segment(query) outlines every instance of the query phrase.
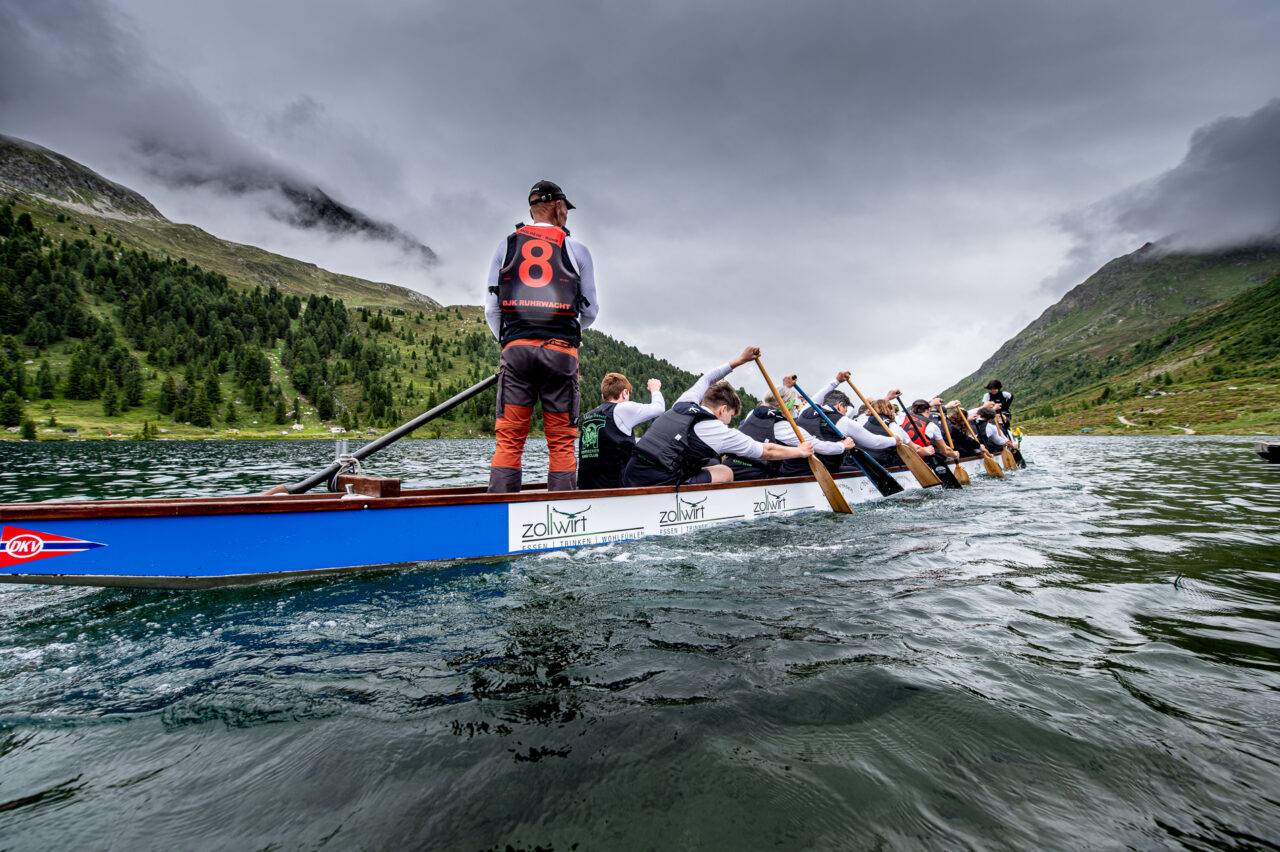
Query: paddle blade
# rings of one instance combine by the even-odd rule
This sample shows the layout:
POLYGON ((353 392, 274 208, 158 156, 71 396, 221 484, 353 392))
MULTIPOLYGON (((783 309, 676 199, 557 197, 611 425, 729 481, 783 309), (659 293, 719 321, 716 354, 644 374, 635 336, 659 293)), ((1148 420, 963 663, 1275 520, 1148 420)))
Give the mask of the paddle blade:
POLYGON ((877 489, 881 495, 887 497, 905 490, 903 486, 882 466, 861 449, 855 447, 849 451, 849 457, 863 472, 867 478, 877 489))
POLYGON ((1004 473, 1000 466, 989 453, 984 453, 983 458, 984 469, 989 477, 1000 479, 1004 478, 1004 473))
POLYGON ((838 513, 852 514, 852 511, 843 493, 839 489, 830 473, 820 460, 811 455, 808 459, 811 470, 833 510, 838 513))
POLYGON ((963 486, 970 485, 971 483, 971 479, 969 475, 958 460, 957 460, 955 464, 954 474, 957 481, 963 486))
POLYGON ((897 450, 899 456, 922 487, 926 488, 941 485, 941 480, 920 457, 914 450, 907 446, 899 443, 897 450))
POLYGON ((1017 463, 1012 452, 1008 447, 1004 447, 1001 452, 1001 459, 1005 470, 1013 470, 1017 468, 1017 463))

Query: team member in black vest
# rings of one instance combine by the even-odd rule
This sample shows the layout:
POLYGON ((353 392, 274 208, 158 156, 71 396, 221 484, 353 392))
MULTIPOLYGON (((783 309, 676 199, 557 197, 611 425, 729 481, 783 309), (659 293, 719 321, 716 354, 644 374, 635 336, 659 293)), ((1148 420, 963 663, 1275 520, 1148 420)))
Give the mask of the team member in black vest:
MULTIPOLYGON (((832 473, 859 470, 856 466, 846 462, 848 449, 852 449, 857 443, 854 439, 836 431, 821 417, 816 408, 808 406, 797 418, 797 425, 807 433, 816 434, 820 441, 815 444, 815 453, 826 468, 832 473)), ((832 423, 836 424, 849 411, 849 401, 841 391, 832 390, 825 394, 819 405, 832 423)), ((801 460, 789 460, 781 463, 780 476, 804 476, 810 473, 809 465, 801 460)))
MULTIPOLYGON (((922 456, 934 453, 932 447, 923 447, 912 443, 909 436, 896 421, 896 413, 888 398, 870 400, 870 404, 879 418, 875 417, 869 412, 858 417, 858 421, 866 431, 878 437, 882 446, 870 447, 859 441, 859 445, 876 461, 885 467, 901 465, 902 460, 894 449, 895 444, 903 444, 910 447, 922 456), (893 444, 883 446, 885 438, 893 439, 893 444), (882 419, 887 426, 889 431, 880 423, 882 419)), ((895 397, 901 392, 894 390, 889 393, 895 397)))
POLYGON ((951 439, 957 452, 964 457, 980 455, 980 444, 971 437, 965 425, 967 413, 964 409, 957 407, 947 415, 951 439))
POLYGON ((528 198, 533 225, 521 225, 498 247, 491 262, 484 315, 502 348, 497 389, 496 449, 491 464, 489 492, 520 491, 523 448, 530 429, 534 405, 540 400, 549 455, 548 490, 573 490, 576 486, 575 438, 579 410, 578 355, 582 329, 591 325, 598 313, 593 261, 587 247, 569 237, 566 225, 568 211, 574 208, 558 185, 541 180, 531 188, 528 198))
MULTIPOLYGON (((782 398, 781 404, 770 392, 762 401, 741 423, 737 430, 758 442, 794 446, 800 444, 781 407, 792 408, 799 396, 793 388, 795 376, 783 378, 784 387, 778 391, 782 398)), ((779 477, 784 462, 780 460, 747 459, 733 454, 724 454, 723 463, 731 468, 734 481, 745 481, 779 477)), ((801 433, 804 440, 813 444, 815 453, 822 457, 832 455, 839 457, 855 444, 851 439, 843 439, 839 441, 815 440, 812 433, 801 425, 801 433)), ((804 464, 800 476, 809 474, 808 465, 804 464)), ((788 465, 796 460, 787 460, 788 465)))
POLYGON ((622 476, 622 487, 638 487, 732 481, 732 469, 718 462, 721 456, 728 453, 751 459, 771 460, 807 457, 813 453, 813 445, 805 441, 797 447, 761 443, 728 426, 729 421, 741 411, 741 402, 735 390, 724 378, 737 367, 760 358, 760 349, 748 346, 738 358, 707 373, 649 428, 637 444, 636 449, 622 476))
POLYGON ((578 489, 607 488, 620 488, 621 473, 630 459, 635 446, 633 431, 636 426, 660 416, 665 411, 665 404, 661 391, 661 382, 655 378, 650 379, 647 386, 651 394, 651 403, 643 404, 630 400, 632 388, 626 377, 618 373, 607 373, 602 382, 601 392, 604 402, 582 417, 579 430, 578 489))
POLYGON ((997 411, 989 405, 983 405, 976 411, 976 434, 992 455, 999 455, 1007 444, 1011 450, 1018 448, 1018 443, 1005 435, 997 422, 997 411))
POLYGON ((1011 420, 1011 409, 1013 398, 1011 393, 1002 390, 1002 383, 997 379, 991 379, 986 386, 987 391, 984 395, 983 404, 990 404, 999 413, 1005 415, 1007 420, 1011 420))

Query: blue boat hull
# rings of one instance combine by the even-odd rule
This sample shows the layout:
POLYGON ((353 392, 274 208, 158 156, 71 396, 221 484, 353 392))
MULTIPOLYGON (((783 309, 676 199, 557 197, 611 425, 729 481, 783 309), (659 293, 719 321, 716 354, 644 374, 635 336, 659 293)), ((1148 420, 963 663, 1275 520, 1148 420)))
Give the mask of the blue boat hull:
MULTIPOLYGON (((407 492, 401 497, 379 498, 333 495, 15 504, 0 505, 0 582, 191 588, 248 583, 384 566, 507 556, 534 551, 605 544, 653 536, 689 533, 707 527, 830 508, 817 483, 809 477, 715 486, 550 493, 535 489, 516 495, 486 495, 482 489, 407 492)), ((837 477, 837 484, 851 504, 882 498, 864 476, 837 477)), ((908 472, 893 473, 907 490, 919 487, 908 472)), ((977 459, 964 463, 972 477, 983 473, 977 459)))

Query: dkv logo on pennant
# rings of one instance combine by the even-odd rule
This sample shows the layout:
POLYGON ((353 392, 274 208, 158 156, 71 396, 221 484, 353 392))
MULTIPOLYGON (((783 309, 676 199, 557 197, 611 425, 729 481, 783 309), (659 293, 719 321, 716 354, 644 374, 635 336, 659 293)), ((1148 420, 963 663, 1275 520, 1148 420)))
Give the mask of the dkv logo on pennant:
POLYGON ((26 563, 48 558, 80 552, 106 546, 104 544, 9 526, 4 526, 0 534, 0 568, 26 563))

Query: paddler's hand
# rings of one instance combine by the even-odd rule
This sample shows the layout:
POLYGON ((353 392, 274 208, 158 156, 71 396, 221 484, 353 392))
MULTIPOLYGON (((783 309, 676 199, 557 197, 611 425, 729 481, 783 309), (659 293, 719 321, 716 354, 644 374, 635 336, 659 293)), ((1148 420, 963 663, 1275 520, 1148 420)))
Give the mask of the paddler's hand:
POLYGON ((836 376, 836 380, 837 384, 848 381, 851 376, 851 372, 847 370, 837 372, 836 376))
POLYGON ((855 448, 855 443, 853 439, 846 436, 840 443, 844 448, 846 450, 851 450, 855 448))
POLYGON ((661 381, 655 378, 648 379, 647 387, 651 394, 654 393, 660 392, 662 385, 661 381))
POLYGON ((814 448, 811 441, 805 441, 800 443, 796 449, 799 451, 799 457, 806 458, 814 455, 814 448))
POLYGON ((798 375, 793 373, 793 374, 783 377, 783 383, 784 387, 794 387, 798 380, 798 375))
POLYGON ((262 496, 268 496, 287 495, 290 493, 286 485, 277 485, 265 492, 262 496))
POLYGON ((757 360, 761 355, 761 351, 759 347, 753 346, 747 346, 739 357, 730 362, 730 366, 735 369, 746 363, 757 360))
POLYGON ((925 457, 933 455, 935 451, 932 446, 924 447, 916 445, 916 451, 920 456, 925 457))
POLYGON ((889 401, 896 399, 902 395, 900 389, 890 389, 886 394, 884 398, 889 401))

